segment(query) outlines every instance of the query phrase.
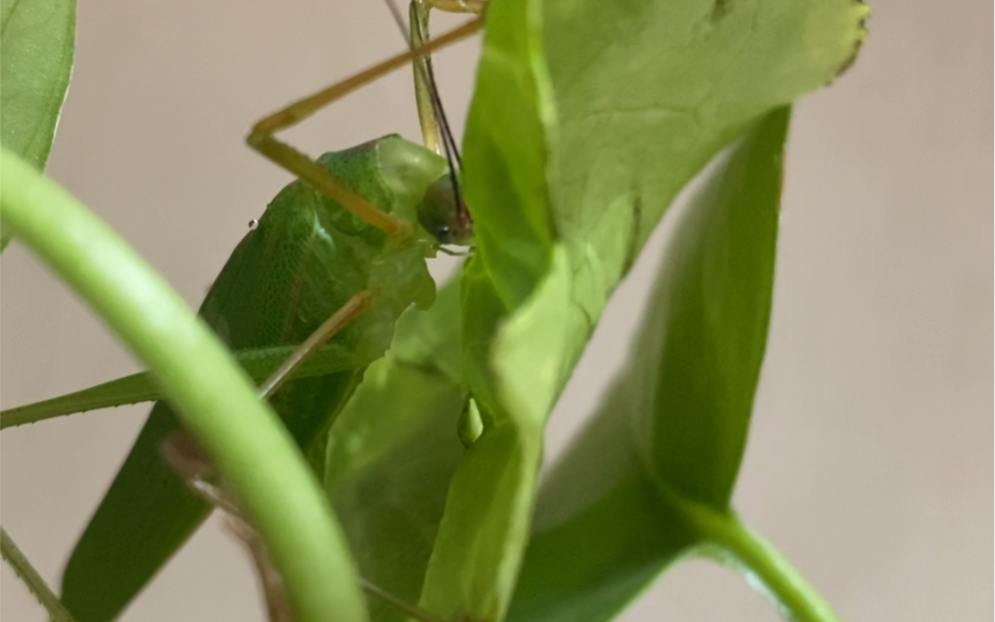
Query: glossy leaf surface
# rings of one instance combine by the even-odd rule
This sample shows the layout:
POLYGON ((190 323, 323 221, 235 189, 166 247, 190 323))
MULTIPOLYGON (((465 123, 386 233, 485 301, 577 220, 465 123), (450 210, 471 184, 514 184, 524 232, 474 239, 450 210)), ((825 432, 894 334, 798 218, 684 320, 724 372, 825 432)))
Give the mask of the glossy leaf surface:
POLYGON ((611 294, 678 191, 721 149, 764 115, 829 82, 853 60, 864 34, 865 6, 851 0, 824 2, 633 2, 502 0, 492 3, 465 141, 466 197, 477 221, 478 254, 464 272, 464 355, 466 379, 489 424, 482 437, 465 456, 455 477, 421 603, 443 615, 466 615, 487 620, 500 618, 506 610, 526 539, 541 456, 543 426, 611 294))

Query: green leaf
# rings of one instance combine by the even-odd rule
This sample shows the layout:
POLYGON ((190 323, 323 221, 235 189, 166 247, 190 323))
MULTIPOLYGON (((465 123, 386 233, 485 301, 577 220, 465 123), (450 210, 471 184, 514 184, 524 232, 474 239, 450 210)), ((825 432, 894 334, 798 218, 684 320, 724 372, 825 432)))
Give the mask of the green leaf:
POLYGON ((541 493, 534 532, 509 618, 516 621, 539 620, 585 621, 608 620, 668 565, 690 553, 708 554, 730 563, 761 583, 796 620, 833 620, 830 609, 773 550, 745 530, 727 506, 741 459, 765 346, 771 303, 783 154, 789 111, 785 107, 770 114, 739 142, 684 214, 665 258, 658 285, 646 314, 629 371, 624 373, 593 420, 556 466, 541 493))
POLYGON ((550 158, 551 201, 559 238, 566 244, 575 275, 573 298, 579 309, 595 323, 607 299, 678 192, 718 152, 762 116, 829 82, 852 60, 865 34, 862 23, 868 9, 858 0, 826 0, 818 2, 739 0, 672 0, 612 2, 593 0, 542 2, 543 20, 542 42, 556 114, 555 125, 546 124, 550 158))
MULTIPOLYGON (((489 4, 486 30, 464 146, 466 200, 473 210, 476 238, 475 261, 470 264, 485 269, 496 296, 504 308, 513 309, 528 297, 549 268, 554 233, 549 215, 546 163, 547 157, 538 91, 541 87, 534 74, 534 51, 530 47, 536 38, 537 23, 526 12, 528 0, 504 0, 489 4), (512 122, 515 131, 508 131, 512 122)), ((465 320, 477 322, 478 318, 463 316, 465 320)), ((464 287, 464 296, 473 295, 464 287)))
POLYGON ((741 460, 766 343, 772 298, 783 156, 790 109, 784 108, 768 116, 744 139, 696 199, 676 230, 649 314, 649 320, 639 335, 633 359, 638 362, 627 378, 626 392, 635 399, 632 424, 641 462, 649 467, 653 478, 685 497, 721 510, 727 507, 741 460))
MULTIPOLYGON (((507 409, 491 363, 491 348, 499 329, 511 312, 529 299, 554 265, 566 266, 555 254, 546 183, 546 149, 533 66, 536 20, 525 12, 525 0, 507 0, 489 4, 487 29, 464 147, 466 196, 475 213, 477 252, 464 270, 462 285, 464 375, 484 422, 484 432, 466 451, 450 485, 445 511, 428 566, 420 606, 443 617, 465 616, 483 620, 500 620, 510 599, 527 534, 542 446, 542 424, 546 415, 507 409), (508 131, 512 118, 516 128, 508 131)), ((560 351, 555 338, 550 349, 537 340, 537 351, 556 359, 560 351)))
MULTIPOLYGON (((76 0, 0 0, 0 143, 40 170, 44 171, 69 83, 75 46, 76 0)), ((0 227, 0 253, 5 248, 15 233, 5 222, 0 227)))
POLYGON ((632 405, 628 395, 620 389, 612 392, 592 421, 573 442, 567 453, 545 480, 538 501, 533 532, 507 619, 516 622, 565 622, 609 620, 687 548, 697 541, 697 533, 661 496, 655 484, 647 477, 634 449, 629 415, 632 405))
POLYGON ((508 605, 531 514, 545 421, 611 295, 678 191, 721 149, 764 115, 829 81, 851 62, 862 39, 865 7, 854 0, 758 2, 667 1, 605 2, 601 0, 494 0, 489 7, 487 31, 465 138, 466 197, 473 210, 479 247, 464 273, 464 356, 466 379, 487 423, 483 435, 465 456, 454 479, 421 604, 442 615, 466 614, 479 619, 499 619, 508 605))
MULTIPOLYGON (((459 288, 457 279, 440 290, 435 304, 428 311, 409 310, 398 323, 391 351, 368 368, 362 383, 332 428, 325 461, 325 487, 343 526, 363 578, 406 602, 417 602, 443 510, 450 480, 464 450, 456 431, 467 398, 460 375, 459 288)), ((370 600, 371 619, 382 622, 406 619, 397 610, 378 600, 370 600)))
POLYGON ((44 170, 69 83, 75 44, 76 4, 75 0, 1 0, 0 5, 0 140, 2 144, 40 170, 44 170))

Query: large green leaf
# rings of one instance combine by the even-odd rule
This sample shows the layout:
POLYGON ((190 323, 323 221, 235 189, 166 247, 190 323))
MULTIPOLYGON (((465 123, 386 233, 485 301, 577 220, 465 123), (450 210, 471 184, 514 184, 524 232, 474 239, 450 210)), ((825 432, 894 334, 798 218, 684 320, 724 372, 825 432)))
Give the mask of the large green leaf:
POLYGON ((488 425, 483 437, 466 453, 454 479, 423 593, 422 605, 443 615, 465 614, 485 620, 499 619, 506 609, 525 544, 541 453, 543 425, 611 294, 680 188, 714 155, 763 115, 826 83, 852 61, 863 35, 864 6, 854 0, 745 2, 654 0, 607 2, 601 0, 494 0, 490 6, 483 52, 465 140, 466 196, 475 214, 479 253, 464 272, 464 360, 467 381, 488 425))
POLYGON ((696 199, 676 230, 645 326, 639 335, 625 392, 636 401, 631 407, 632 424, 640 460, 659 484, 673 489, 676 494, 721 510, 728 505, 746 441, 746 436, 766 343, 773 288, 783 151, 790 110, 784 107, 768 116, 747 136, 696 199))
POLYGON ((626 415, 632 412, 632 399, 619 387, 610 394, 596 416, 571 445, 566 456, 559 463, 544 483, 538 502, 534 529, 508 616, 512 622, 569 622, 610 620, 671 562, 697 540, 697 533, 662 497, 639 461, 633 444, 631 423, 626 415))
MULTIPOLYGON (((467 398, 460 374, 459 290, 457 279, 441 289, 433 307, 427 311, 409 310, 398 323, 393 344, 387 356, 369 366, 362 383, 332 428, 325 464, 325 486, 345 530, 362 576, 377 586, 408 602, 417 602, 445 502, 449 482, 464 450, 456 429, 467 398)), ((378 621, 401 620, 405 617, 384 603, 375 600, 370 603, 371 618, 378 621)))
POLYGON ((736 147, 684 215, 665 259, 653 301, 646 313, 629 369, 618 381, 596 417, 555 468, 540 497, 535 529, 510 616, 512 620, 608 621, 666 566, 687 553, 709 554, 731 563, 760 584, 797 620, 833 620, 831 611, 770 547, 745 529, 727 506, 740 463, 764 351, 771 304, 783 149, 789 113, 786 107, 767 116, 736 147))
MULTIPOLYGON (((552 223, 549 213, 545 168, 546 149, 534 71, 535 19, 526 13, 523 0, 506 0, 489 4, 487 29, 464 146, 466 195, 477 225, 477 253, 464 270, 462 284, 464 375, 485 422, 485 433, 467 449, 453 479, 420 600, 423 607, 444 617, 466 616, 483 620, 499 620, 509 602, 528 531, 535 477, 541 458, 541 437, 546 405, 535 400, 535 409, 527 411, 509 410, 504 403, 490 363, 490 352, 501 323, 509 318, 509 313, 530 298, 553 265, 566 265, 554 252, 552 223)), ((563 351, 554 331, 552 341, 538 340, 533 343, 540 357, 556 357, 563 351)), ((551 284, 565 285, 564 279, 551 284)))
MULTIPOLYGON (((54 137, 56 127, 69 84, 75 46, 76 0, 0 0, 0 143, 40 170, 44 170, 54 137)), ((0 233, 0 252, 8 244, 12 234, 5 226, 0 233)))
POLYGON ((858 0, 823 0, 815 3, 796 0, 630 0, 623 2, 600 2, 596 0, 561 0, 543 3, 543 40, 556 114, 555 131, 549 131, 552 202, 559 236, 568 246, 575 277, 575 302, 589 316, 597 319, 610 292, 680 189, 719 151, 762 115, 832 81, 853 59, 865 33, 862 24, 868 9, 858 0))

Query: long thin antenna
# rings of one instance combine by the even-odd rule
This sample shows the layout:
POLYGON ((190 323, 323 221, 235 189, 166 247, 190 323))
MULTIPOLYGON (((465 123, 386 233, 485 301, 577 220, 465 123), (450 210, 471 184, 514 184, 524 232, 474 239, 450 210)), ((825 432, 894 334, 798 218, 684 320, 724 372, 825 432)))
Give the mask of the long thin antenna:
POLYGON ((394 0, 386 0, 386 4, 402 36, 410 47, 412 46, 404 20, 402 13, 394 0))
MULTIPOLYGON (((431 56, 424 56, 421 63, 416 64, 416 70, 423 72, 422 77, 428 88, 429 96, 436 122, 439 127, 443 142, 443 146, 450 171, 450 180, 454 197, 458 220, 465 222, 472 222, 472 217, 464 201, 459 180, 462 168, 462 161, 439 95, 431 56)), ((420 0, 412 0, 409 17, 413 21, 412 36, 417 32, 417 39, 422 45, 429 40, 428 27, 430 8, 424 8, 420 0)))
MULTIPOLYGON (((449 168, 449 173, 457 209, 461 216, 468 217, 469 212, 463 199, 459 179, 462 168, 462 160, 439 95, 431 57, 426 55, 424 58, 415 61, 415 70, 423 73, 422 78, 427 86, 433 113, 441 134, 444 154, 449 168)), ((406 29, 401 11, 394 0, 385 0, 393 18, 410 49, 414 49, 414 42, 409 34, 416 28, 418 33, 418 39, 423 42, 428 40, 428 34, 424 28, 428 20, 427 13, 424 20, 415 19, 416 14, 420 16, 420 3, 412 2, 412 10, 410 14, 412 30, 406 29)))

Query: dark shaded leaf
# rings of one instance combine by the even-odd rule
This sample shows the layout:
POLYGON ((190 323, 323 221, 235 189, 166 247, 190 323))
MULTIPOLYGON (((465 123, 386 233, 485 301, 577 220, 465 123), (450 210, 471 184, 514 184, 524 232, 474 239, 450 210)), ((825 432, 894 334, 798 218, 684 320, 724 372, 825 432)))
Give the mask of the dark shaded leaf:
POLYGON ((766 116, 735 148, 683 216, 667 255, 651 305, 646 312, 629 369, 620 377, 599 412, 555 468, 542 490, 533 534, 510 615, 511 620, 601 621, 610 619, 666 567, 681 556, 697 552, 716 556, 759 581, 797 620, 833 620, 831 611, 770 547, 745 530, 727 506, 741 458, 763 355, 771 302, 783 151, 789 113, 786 107, 766 116))
MULTIPOLYGON (((399 321, 391 351, 368 368, 364 380, 332 428, 325 463, 325 487, 334 504, 363 577, 393 595, 412 603, 418 600, 452 475, 464 451, 456 430, 467 399, 460 372, 459 280, 441 289, 435 304, 428 311, 409 310, 399 321)), ((371 619, 380 621, 401 620, 405 617, 381 601, 370 600, 371 619)))

